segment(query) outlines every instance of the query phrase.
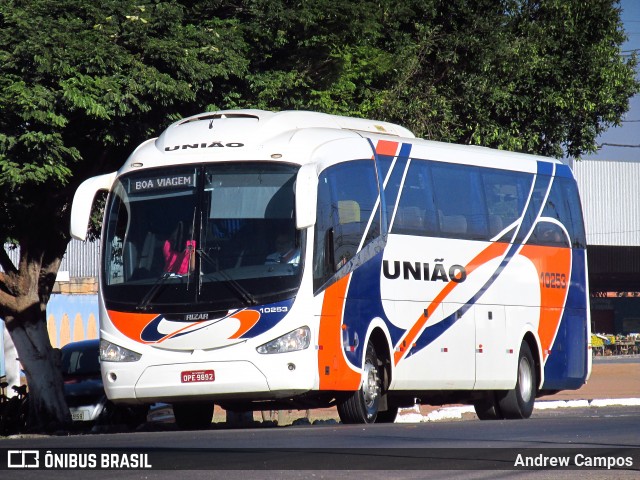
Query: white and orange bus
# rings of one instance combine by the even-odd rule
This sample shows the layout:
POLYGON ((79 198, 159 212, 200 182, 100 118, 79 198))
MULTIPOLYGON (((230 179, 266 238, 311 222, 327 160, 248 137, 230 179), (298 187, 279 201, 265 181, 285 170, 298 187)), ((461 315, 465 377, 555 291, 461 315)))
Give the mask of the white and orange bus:
POLYGON ((84 240, 93 198, 98 190, 109 190, 103 226, 99 303, 102 373, 108 398, 121 403, 171 402, 179 426, 200 427, 210 424, 214 403, 232 411, 336 406, 343 423, 391 422, 400 407, 422 404, 471 403, 481 419, 529 418, 537 395, 583 386, 591 371, 589 311, 585 235, 576 183, 569 166, 550 158, 416 139, 410 131, 396 124, 309 112, 241 110, 204 113, 173 123, 161 135, 138 146, 119 171, 87 180, 79 187, 73 202, 71 234, 84 240))

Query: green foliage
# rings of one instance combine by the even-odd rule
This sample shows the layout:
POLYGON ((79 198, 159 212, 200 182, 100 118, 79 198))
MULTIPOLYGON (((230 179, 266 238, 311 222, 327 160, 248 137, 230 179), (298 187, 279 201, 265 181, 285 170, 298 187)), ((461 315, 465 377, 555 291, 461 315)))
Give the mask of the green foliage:
MULTIPOLYGON (((182 115, 220 108, 306 109, 389 120, 408 126, 419 136, 541 154, 578 156, 596 149, 596 137, 607 128, 618 123, 639 86, 635 78, 636 56, 622 58, 619 49, 625 37, 616 0, 544 0, 353 0, 348 2, 271 0, 213 0, 193 2, 167 1, 2 0, 0 7, 0 177, 0 197, 7 213, 0 212, 0 236, 19 238, 21 229, 38 224, 19 220, 33 215, 33 209, 65 220, 72 191, 85 177, 117 168, 136 145, 182 115)), ((62 220, 58 232, 67 230, 62 220)))
POLYGON ((451 0, 435 9, 423 6, 420 16, 425 20, 411 31, 411 26, 405 25, 399 29, 411 33, 411 47, 399 53, 403 58, 399 63, 400 74, 386 92, 383 116, 406 123, 418 133, 434 139, 474 144, 560 157, 566 155, 577 157, 596 150, 596 137, 610 126, 619 124, 621 116, 628 108, 628 99, 638 91, 639 85, 635 78, 636 57, 622 58, 619 48, 625 38, 616 2, 601 0, 586 2, 575 0, 483 0, 479 1, 451 0))
POLYGON ((234 19, 197 19, 192 23, 189 7, 176 2, 113 0, 90 2, 82 0, 3 0, 0 6, 0 110, 0 195, 6 210, 0 213, 0 237, 19 237, 36 232, 38 223, 19 220, 36 214, 54 215, 60 219, 57 231, 66 235, 67 205, 76 186, 86 176, 117 168, 124 160, 126 152, 176 118, 177 113, 194 113, 209 103, 223 103, 224 94, 247 73, 246 45, 234 19))
POLYGON ((558 156, 565 154, 577 157, 596 148, 596 137, 608 127, 619 123, 639 85, 635 78, 636 56, 622 58, 619 49, 625 38, 616 0, 319 0, 203 0, 192 2, 176 0, 0 0, 0 240, 19 243, 23 262, 17 273, 6 255, 0 255, 5 274, 0 275, 0 316, 19 325, 32 321, 28 307, 20 312, 16 305, 36 305, 43 317, 59 263, 68 242, 69 206, 76 187, 88 177, 117 169, 137 144, 159 133, 171 121, 203 110, 236 108, 307 109, 394 121, 410 128, 420 137, 558 156))

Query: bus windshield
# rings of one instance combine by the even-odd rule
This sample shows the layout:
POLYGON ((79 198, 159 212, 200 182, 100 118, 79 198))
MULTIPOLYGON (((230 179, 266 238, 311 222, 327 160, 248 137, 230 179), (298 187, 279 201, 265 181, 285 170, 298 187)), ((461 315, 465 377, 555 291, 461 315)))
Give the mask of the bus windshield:
POLYGON ((298 167, 284 164, 247 163, 221 163, 146 170, 124 175, 117 180, 108 201, 103 239, 103 293, 107 308, 121 311, 178 312, 230 309, 283 300, 294 296, 299 285, 302 271, 302 233, 295 228, 294 203, 294 183, 298 167))

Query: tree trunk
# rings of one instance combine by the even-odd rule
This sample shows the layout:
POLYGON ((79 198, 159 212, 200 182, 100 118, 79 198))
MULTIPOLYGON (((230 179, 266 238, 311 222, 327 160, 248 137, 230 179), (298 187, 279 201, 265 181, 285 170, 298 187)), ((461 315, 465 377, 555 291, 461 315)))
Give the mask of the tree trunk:
POLYGON ((63 380, 60 368, 60 352, 51 346, 44 318, 40 318, 42 315, 39 308, 31 308, 20 313, 8 326, 9 331, 16 347, 19 358, 26 376, 29 392, 29 412, 27 422, 27 430, 51 432, 68 427, 71 423, 71 416, 64 397, 63 380))
POLYGON ((59 266, 68 242, 68 235, 63 230, 54 228, 54 221, 63 221, 66 226, 67 216, 44 205, 34 211, 28 220, 39 230, 18 239, 20 247, 20 257, 17 267, 12 262, 3 248, 0 252, 0 264, 4 271, 0 273, 0 315, 4 318, 8 330, 15 345, 18 357, 26 376, 29 398, 29 410, 27 420, 27 430, 49 432, 68 427, 71 423, 71 417, 64 396, 64 387, 60 363, 60 351, 51 347, 46 324, 46 305, 49 300, 59 266))

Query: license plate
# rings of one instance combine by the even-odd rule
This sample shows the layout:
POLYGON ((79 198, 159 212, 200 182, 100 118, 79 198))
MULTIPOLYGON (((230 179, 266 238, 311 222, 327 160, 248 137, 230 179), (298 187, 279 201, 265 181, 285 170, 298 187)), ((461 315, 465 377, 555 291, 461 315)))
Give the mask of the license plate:
POLYGON ((70 409, 71 417, 72 417, 72 421, 88 421, 90 418, 90 413, 88 410, 84 409, 80 410, 81 409, 70 409))
POLYGON ((215 380, 214 370, 199 370, 197 371, 185 371, 181 372, 181 379, 182 383, 203 382, 211 382, 215 380))

